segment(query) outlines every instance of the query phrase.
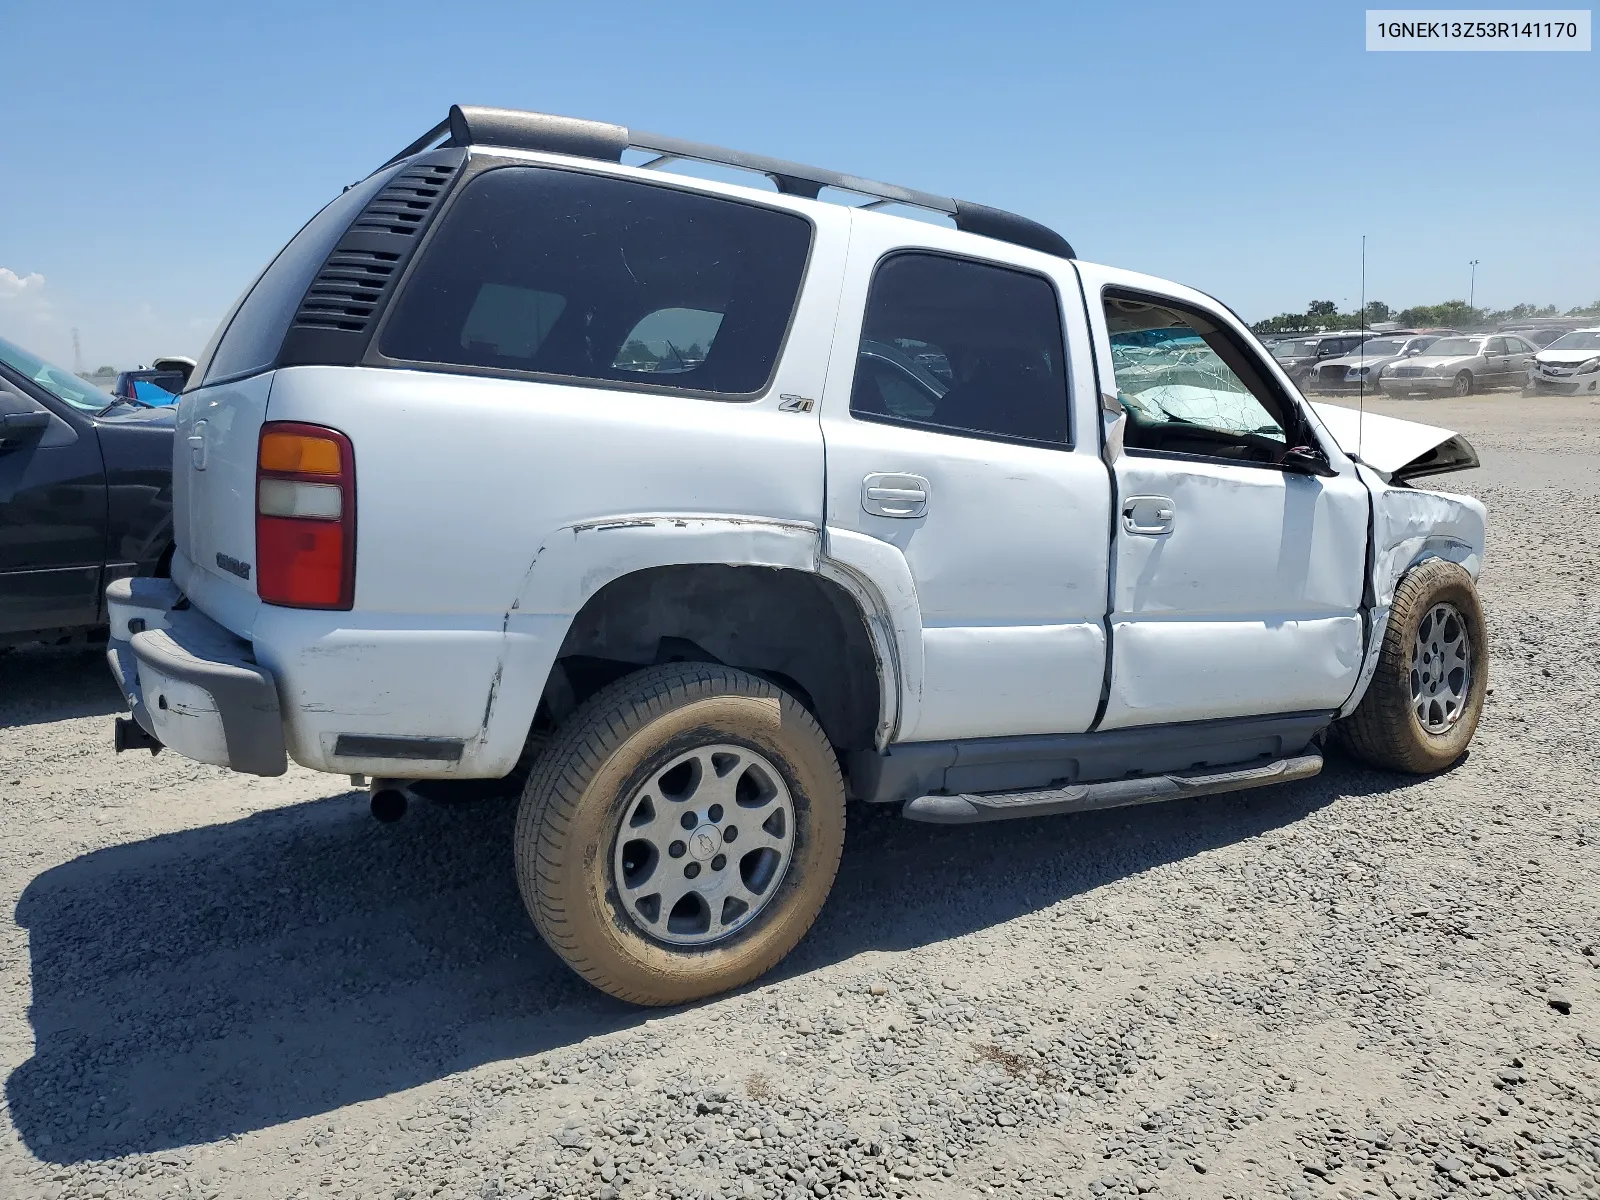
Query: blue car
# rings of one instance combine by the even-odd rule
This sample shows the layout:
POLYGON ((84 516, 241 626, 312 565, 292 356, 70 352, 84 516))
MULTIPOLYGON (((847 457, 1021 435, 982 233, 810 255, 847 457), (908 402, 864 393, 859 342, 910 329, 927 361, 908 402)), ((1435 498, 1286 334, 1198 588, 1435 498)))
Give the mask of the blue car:
POLYGON ((140 369, 119 373, 110 393, 118 397, 151 406, 159 407, 175 404, 185 382, 183 374, 174 370, 140 369))

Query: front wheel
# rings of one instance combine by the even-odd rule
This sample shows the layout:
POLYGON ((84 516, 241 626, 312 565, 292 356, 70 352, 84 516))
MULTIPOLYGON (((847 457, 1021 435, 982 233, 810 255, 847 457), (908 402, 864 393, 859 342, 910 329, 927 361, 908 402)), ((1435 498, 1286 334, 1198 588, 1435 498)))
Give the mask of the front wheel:
POLYGON ((1463 397, 1472 395, 1474 383, 1472 374, 1467 371, 1461 371, 1454 378, 1452 390, 1454 396, 1463 397))
POLYGON ((842 850, 845 822, 844 789, 836 756, 813 716, 788 693, 749 673, 714 665, 688 663, 651 667, 624 678, 591 698, 565 723, 538 761, 521 801, 515 836, 516 873, 523 900, 540 934, 566 963, 602 991, 640 1005, 676 1004, 720 993, 755 979, 781 960, 809 929, 831 888, 842 850))
POLYGON ((1488 644, 1482 608, 1471 577, 1458 564, 1436 559, 1422 563, 1404 576, 1396 590, 1375 673, 1358 708, 1335 726, 1338 738, 1354 755, 1373 766, 1421 775, 1444 769, 1459 759, 1475 734, 1485 700, 1488 675, 1488 644))

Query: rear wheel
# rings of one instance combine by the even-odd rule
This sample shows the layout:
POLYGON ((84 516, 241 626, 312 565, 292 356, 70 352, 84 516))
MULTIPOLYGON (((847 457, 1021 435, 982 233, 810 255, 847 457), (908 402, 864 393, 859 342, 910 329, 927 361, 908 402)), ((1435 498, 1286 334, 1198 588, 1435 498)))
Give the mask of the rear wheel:
POLYGON ((1421 775, 1450 766, 1465 752, 1478 725, 1487 689, 1488 647, 1482 609, 1472 579, 1458 564, 1432 559, 1411 570, 1397 587, 1375 674, 1359 706, 1335 728, 1342 743, 1360 759, 1379 767, 1421 775))
POLYGON ((657 1005, 685 1002, 738 987, 764 973, 784 957, 810 927, 831 888, 844 842, 844 790, 836 756, 815 719, 792 696, 757 676, 721 666, 688 663, 647 668, 604 689, 573 714, 538 760, 523 796, 514 840, 518 887, 538 931, 567 964, 601 990, 633 1003, 657 1005))
POLYGON ((1455 377, 1453 382, 1452 391, 1455 396, 1464 397, 1472 394, 1474 383, 1472 374, 1468 371, 1461 371, 1455 377))

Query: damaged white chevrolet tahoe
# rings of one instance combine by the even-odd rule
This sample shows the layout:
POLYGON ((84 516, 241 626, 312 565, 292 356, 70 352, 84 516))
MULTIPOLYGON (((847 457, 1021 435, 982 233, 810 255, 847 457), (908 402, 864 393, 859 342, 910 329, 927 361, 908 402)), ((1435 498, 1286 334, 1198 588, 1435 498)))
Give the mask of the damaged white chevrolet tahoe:
POLYGON ((555 951, 595 986, 639 1004, 675 1003, 745 984, 778 962, 811 926, 842 854, 847 796, 932 822, 975 822, 1231 791, 1315 774, 1328 734, 1379 767, 1426 773, 1457 760, 1474 734, 1486 689, 1488 644, 1476 590, 1486 513, 1476 500, 1412 488, 1411 478, 1477 465, 1471 446, 1448 431, 1308 404, 1230 310, 1191 288, 1083 261, 1049 228, 984 206, 609 125, 498 109, 453 108, 448 120, 320 212, 275 258, 222 323, 179 405, 172 580, 125 579, 110 586, 111 664, 132 711, 117 740, 265 776, 302 766, 372 778, 376 802, 437 779, 521 781, 514 867, 531 918, 555 951), (671 173, 683 161, 754 171, 761 189, 671 173), (930 209, 954 229, 894 213, 930 209))

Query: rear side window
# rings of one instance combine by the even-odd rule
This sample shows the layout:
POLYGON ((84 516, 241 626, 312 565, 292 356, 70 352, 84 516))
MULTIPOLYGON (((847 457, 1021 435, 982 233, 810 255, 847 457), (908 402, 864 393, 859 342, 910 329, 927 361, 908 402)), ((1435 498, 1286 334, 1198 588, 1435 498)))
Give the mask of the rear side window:
POLYGON ((794 214, 623 179, 536 167, 504 167, 487 172, 465 186, 422 254, 379 338, 385 359, 590 381, 643 385, 717 395, 751 395, 768 386, 797 298, 810 245, 811 223, 794 214))
POLYGON ((1053 284, 1038 275, 977 262, 926 253, 897 253, 879 265, 869 293, 851 396, 851 413, 859 419, 918 425, 948 433, 1060 444, 1068 441, 1068 398, 1060 313, 1053 284))
POLYGON ((235 310, 213 350, 203 357, 192 377, 208 384, 256 373, 270 367, 276 359, 290 322, 314 277, 357 214, 401 167, 397 166, 377 173, 345 191, 308 222, 264 271, 235 310))

